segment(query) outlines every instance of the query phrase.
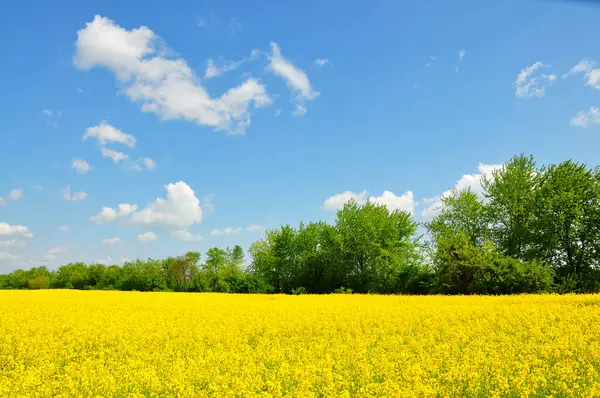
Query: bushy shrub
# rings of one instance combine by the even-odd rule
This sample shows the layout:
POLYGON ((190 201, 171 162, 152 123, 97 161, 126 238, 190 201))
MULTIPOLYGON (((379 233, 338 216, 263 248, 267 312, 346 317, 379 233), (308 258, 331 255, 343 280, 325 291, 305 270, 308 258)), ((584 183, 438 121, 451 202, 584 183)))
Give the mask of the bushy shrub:
POLYGON ((332 291, 334 292, 331 293, 336 294, 353 294, 353 290, 349 288, 346 288, 342 286, 332 291))

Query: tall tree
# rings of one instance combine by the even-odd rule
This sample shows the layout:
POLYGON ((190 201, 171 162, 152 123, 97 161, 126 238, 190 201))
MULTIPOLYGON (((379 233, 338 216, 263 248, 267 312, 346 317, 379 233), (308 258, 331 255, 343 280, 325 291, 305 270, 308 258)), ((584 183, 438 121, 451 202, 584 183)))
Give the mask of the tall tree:
POLYGON ((536 224, 533 229, 536 236, 536 244, 537 256, 543 258, 553 264, 561 274, 580 274, 594 269, 600 265, 599 251, 600 245, 600 181, 598 170, 590 170, 584 165, 569 160, 558 165, 553 165, 543 168, 538 176, 540 185, 536 197, 536 203, 535 212, 536 224))
POLYGON ((537 172, 533 156, 526 157, 522 154, 514 157, 500 169, 493 171, 491 178, 485 177, 481 181, 485 191, 484 195, 489 202, 487 207, 489 219, 491 223, 493 239, 502 253, 513 258, 530 260, 536 254, 532 252, 533 236, 532 231, 533 227, 535 200, 535 194, 537 186, 537 172))

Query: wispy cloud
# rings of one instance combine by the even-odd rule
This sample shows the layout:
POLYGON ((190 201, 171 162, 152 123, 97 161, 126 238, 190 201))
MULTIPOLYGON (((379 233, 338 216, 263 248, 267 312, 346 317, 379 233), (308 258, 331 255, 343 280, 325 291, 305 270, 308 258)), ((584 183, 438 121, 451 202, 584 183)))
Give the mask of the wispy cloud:
POLYGON ((524 68, 519 74, 513 85, 515 88, 515 94, 517 97, 524 98, 541 97, 545 95, 545 89, 556 80, 556 74, 539 74, 535 77, 537 69, 551 67, 539 61, 531 65, 524 68))
POLYGON ((592 106, 588 111, 581 111, 575 116, 571 119, 570 123, 572 126, 586 128, 594 124, 600 124, 600 109, 596 107, 592 106))
POLYGON ((329 59, 325 58, 317 58, 314 62, 314 64, 320 67, 322 67, 326 65, 331 63, 329 59))

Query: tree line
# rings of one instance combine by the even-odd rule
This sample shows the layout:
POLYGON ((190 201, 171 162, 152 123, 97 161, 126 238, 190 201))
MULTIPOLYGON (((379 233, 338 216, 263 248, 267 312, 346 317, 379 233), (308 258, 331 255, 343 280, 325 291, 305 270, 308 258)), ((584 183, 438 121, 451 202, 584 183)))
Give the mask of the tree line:
POLYGON ((184 256, 126 262, 123 266, 79 263, 64 265, 53 271, 41 266, 0 276, 0 288, 38 289, 42 288, 251 293, 314 293, 449 294, 506 294, 548 292, 600 292, 600 170, 569 160, 561 163, 538 167, 532 156, 518 155, 481 180, 483 194, 479 195, 469 188, 454 191, 444 197, 435 217, 422 224, 426 233, 420 234, 418 224, 411 214, 369 202, 361 204, 351 200, 338 212, 334 223, 319 222, 301 223, 298 228, 287 225, 266 232, 264 237, 250 245, 250 263, 244 266, 244 253, 241 247, 209 249, 203 262, 199 252, 188 252, 184 256))

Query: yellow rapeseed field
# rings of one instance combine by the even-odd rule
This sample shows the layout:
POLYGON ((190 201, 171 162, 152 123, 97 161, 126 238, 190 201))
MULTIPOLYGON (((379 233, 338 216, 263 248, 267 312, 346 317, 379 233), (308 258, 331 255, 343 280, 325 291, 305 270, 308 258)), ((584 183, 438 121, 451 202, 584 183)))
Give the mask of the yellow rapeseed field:
POLYGON ((0 397, 34 396, 225 397, 325 397, 510 396, 600 396, 600 296, 422 297, 342 295, 316 296, 288 296, 70 291, 0 291, 0 397))

